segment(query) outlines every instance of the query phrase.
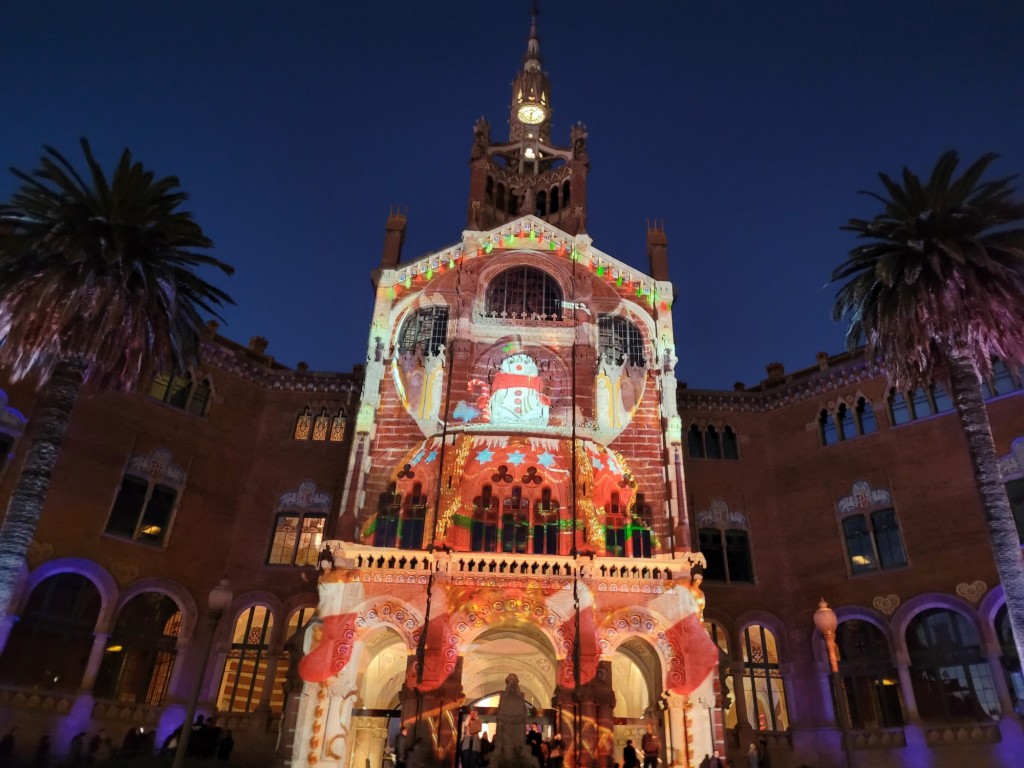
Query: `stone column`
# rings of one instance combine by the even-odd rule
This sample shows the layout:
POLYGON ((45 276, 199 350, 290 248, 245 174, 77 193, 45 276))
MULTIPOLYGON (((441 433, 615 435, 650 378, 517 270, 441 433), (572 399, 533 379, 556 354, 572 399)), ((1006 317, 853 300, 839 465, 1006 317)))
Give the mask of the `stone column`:
POLYGON ((266 657, 267 661, 266 673, 259 701, 257 705, 256 709, 264 712, 269 711, 271 699, 274 687, 277 683, 276 676, 278 664, 281 654, 278 650, 274 652, 268 652, 266 657))
POLYGON ((1002 662, 1002 648, 989 646, 986 650, 986 655, 990 668, 1001 711, 1001 718, 1007 718, 1018 719, 1014 711, 1013 703, 1002 662))
MULTIPOLYGON (((662 694, 662 698, 665 703, 665 741, 664 745, 667 765, 671 768, 690 765, 690 752, 691 746, 688 740, 688 730, 686 726, 686 715, 687 709, 690 705, 686 697, 667 691, 662 694)), ((693 729, 697 733, 702 733, 701 727, 697 726, 693 729)), ((710 742, 711 738, 710 734, 704 741, 710 742)))
POLYGON ((91 692, 95 682, 100 666, 102 662, 104 653, 111 636, 109 633, 96 633, 94 636, 94 642, 90 653, 79 689, 83 692, 91 692))
POLYGON ((909 724, 921 725, 921 719, 919 714, 909 669, 910 665, 908 653, 900 652, 896 654, 896 666, 900 681, 904 710, 909 724))
POLYGON ((364 648, 362 640, 353 644, 353 650, 348 662, 327 689, 329 697, 327 701, 326 714, 318 732, 317 721, 311 723, 313 733, 299 736, 309 738, 323 734, 321 759, 319 765, 324 766, 349 766, 353 744, 353 734, 351 730, 352 712, 358 693, 358 680, 357 675, 364 648))

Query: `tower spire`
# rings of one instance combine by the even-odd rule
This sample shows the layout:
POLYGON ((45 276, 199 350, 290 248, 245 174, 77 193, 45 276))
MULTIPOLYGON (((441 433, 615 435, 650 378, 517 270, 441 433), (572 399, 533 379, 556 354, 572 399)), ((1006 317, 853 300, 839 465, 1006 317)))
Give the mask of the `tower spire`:
POLYGON ((521 71, 517 74, 513 84, 513 89, 510 120, 510 140, 514 142, 523 140, 549 143, 550 139, 551 112, 550 103, 550 82, 543 70, 538 29, 539 3, 533 0, 530 11, 531 19, 530 31, 521 71))

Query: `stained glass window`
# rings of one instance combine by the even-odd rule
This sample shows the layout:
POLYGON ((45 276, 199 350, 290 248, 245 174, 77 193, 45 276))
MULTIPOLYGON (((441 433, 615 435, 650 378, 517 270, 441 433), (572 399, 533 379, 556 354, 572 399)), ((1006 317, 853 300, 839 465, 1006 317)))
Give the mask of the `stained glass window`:
POLYGON ((312 440, 316 442, 327 442, 330 422, 330 420, 324 408, 316 417, 313 424, 312 436, 312 440))
POLYGON ((309 440, 312 430, 312 418, 308 406, 298 417, 296 421, 293 436, 294 440, 309 440))
POLYGON ((345 430, 345 417, 340 413, 334 417, 331 422, 330 441, 333 442, 340 442, 344 440, 345 430))
POLYGON ((744 665, 743 694, 745 698, 747 714, 755 730, 764 731, 783 731, 789 728, 788 711, 776 640, 771 631, 761 625, 750 625, 743 630, 743 659, 744 665))
POLYGON ((273 626, 273 617, 268 607, 256 605, 243 612, 236 621, 231 648, 226 661, 216 707, 221 711, 238 712, 251 712, 259 705, 266 682, 270 634, 273 626))
POLYGON ((848 701, 848 708, 854 729, 874 729, 903 726, 904 722, 900 697, 899 679, 887 641, 881 630, 867 621, 852 619, 842 621, 838 626, 836 637, 840 654, 840 673, 843 678, 848 701))

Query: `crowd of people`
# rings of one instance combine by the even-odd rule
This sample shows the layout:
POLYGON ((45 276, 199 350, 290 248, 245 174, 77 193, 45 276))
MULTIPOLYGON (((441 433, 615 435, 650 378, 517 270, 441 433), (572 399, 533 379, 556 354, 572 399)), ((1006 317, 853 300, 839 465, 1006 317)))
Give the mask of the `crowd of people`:
MULTIPOLYGON (((138 760, 140 765, 156 753, 156 731, 134 726, 128 730, 118 748, 104 728, 100 728, 90 736, 85 730, 75 734, 69 742, 67 752, 58 758, 52 755, 50 735, 44 733, 31 750, 20 749, 17 739, 17 727, 12 727, 0 740, 0 768, 12 768, 16 766, 27 766, 31 768, 48 768, 59 765, 76 766, 104 765, 116 759, 118 763, 138 760)), ((232 732, 215 727, 212 722, 199 715, 191 727, 187 750, 190 757, 214 758, 226 764, 234 747, 232 732)), ((158 751, 161 756, 173 756, 179 746, 184 723, 166 738, 158 751)))

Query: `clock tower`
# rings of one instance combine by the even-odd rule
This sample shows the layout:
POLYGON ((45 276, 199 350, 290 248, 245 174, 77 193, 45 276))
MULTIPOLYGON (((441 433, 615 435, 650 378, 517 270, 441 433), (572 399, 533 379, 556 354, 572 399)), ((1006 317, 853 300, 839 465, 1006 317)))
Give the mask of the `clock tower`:
POLYGON ((552 114, 550 78, 543 70, 537 19, 539 13, 535 5, 531 12, 531 26, 522 68, 516 75, 512 88, 508 142, 492 143, 489 122, 480 117, 474 128, 468 218, 468 228, 482 231, 527 214, 534 215, 573 235, 586 231, 586 177, 589 166, 586 143, 588 133, 581 122, 571 126, 568 146, 557 146, 551 141, 552 114))

